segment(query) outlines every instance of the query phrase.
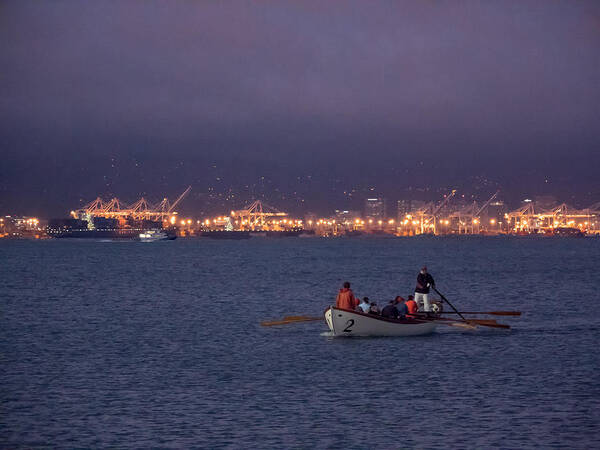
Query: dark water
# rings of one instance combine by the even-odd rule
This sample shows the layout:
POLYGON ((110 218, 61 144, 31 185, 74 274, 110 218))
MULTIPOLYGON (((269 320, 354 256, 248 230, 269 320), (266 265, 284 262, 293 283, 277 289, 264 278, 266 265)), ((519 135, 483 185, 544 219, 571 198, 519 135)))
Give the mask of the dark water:
POLYGON ((364 448, 435 447, 442 448, 538 447, 599 448, 600 386, 598 349, 600 296, 600 239, 514 239, 501 238, 365 239, 349 240, 295 239, 256 239, 241 242, 186 240, 146 244, 62 241, 0 243, 0 306, 1 393, 0 440, 2 447, 57 447, 364 448), (521 309, 525 316, 511 322, 513 330, 480 329, 474 333, 444 326, 428 337, 331 339, 321 321, 263 329, 259 321, 294 314, 319 315, 332 300, 341 281, 350 280, 357 294, 381 301, 411 292, 418 267, 426 262, 441 291, 464 310, 521 309))

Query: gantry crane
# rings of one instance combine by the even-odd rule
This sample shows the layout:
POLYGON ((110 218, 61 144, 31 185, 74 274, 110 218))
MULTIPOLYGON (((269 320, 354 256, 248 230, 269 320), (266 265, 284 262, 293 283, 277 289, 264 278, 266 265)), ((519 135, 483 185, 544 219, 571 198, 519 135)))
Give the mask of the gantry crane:
POLYGON ((428 204, 422 209, 416 213, 419 218, 421 233, 422 234, 427 232, 427 229, 432 228, 432 231, 435 235, 437 231, 436 223, 437 215, 456 193, 456 190, 452 190, 437 206, 432 202, 428 204))
POLYGON ((238 220, 241 229, 256 230, 262 230, 267 228, 267 218, 282 217, 288 216, 286 212, 282 212, 271 206, 264 204, 259 200, 256 200, 250 205, 243 209, 234 211, 231 212, 231 216, 238 220))
POLYGON ((192 189, 190 185, 177 199, 174 203, 170 204, 167 198, 155 205, 151 204, 143 197, 128 206, 117 198, 114 198, 106 202, 99 197, 77 210, 70 213, 75 217, 80 217, 88 219, 95 217, 100 217, 118 219, 132 218, 135 220, 165 220, 173 213, 174 209, 189 192, 192 189))

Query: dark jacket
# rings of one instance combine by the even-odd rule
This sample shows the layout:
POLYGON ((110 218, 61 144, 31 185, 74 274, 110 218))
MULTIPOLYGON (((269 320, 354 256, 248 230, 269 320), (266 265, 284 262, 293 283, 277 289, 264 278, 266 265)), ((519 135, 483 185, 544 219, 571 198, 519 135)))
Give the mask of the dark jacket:
POLYGON ((425 294, 429 293, 429 288, 426 284, 430 284, 435 287, 435 282, 433 278, 429 273, 423 274, 419 272, 417 278, 417 282, 415 292, 425 294))
POLYGON ((385 306, 381 312, 381 316, 388 318, 398 318, 399 316, 399 312, 397 308, 394 304, 389 304, 385 306))
POLYGON ((397 307, 399 314, 400 318, 401 317, 407 316, 405 315, 408 314, 408 308, 406 304, 402 302, 403 303, 398 304, 397 307))

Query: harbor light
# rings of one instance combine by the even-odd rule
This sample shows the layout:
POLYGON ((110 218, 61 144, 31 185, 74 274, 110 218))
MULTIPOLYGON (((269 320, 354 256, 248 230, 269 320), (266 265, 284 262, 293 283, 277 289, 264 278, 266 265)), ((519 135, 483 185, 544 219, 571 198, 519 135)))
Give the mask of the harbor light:
POLYGON ((497 222, 496 221, 495 219, 490 219, 490 224, 493 225, 497 222))
POLYGON ((378 223, 380 225, 382 225, 383 221, 381 220, 379 220, 378 223))
POLYGON ((170 221, 171 224, 174 225, 176 221, 176 217, 175 216, 171 216, 170 221))

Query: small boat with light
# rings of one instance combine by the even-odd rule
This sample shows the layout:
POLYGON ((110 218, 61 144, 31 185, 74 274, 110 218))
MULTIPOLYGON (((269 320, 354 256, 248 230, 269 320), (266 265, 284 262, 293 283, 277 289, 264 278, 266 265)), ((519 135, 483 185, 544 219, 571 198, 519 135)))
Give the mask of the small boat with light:
POLYGON ((432 320, 407 318, 401 319, 393 319, 332 306, 325 311, 325 320, 330 330, 334 336, 414 336, 430 334, 436 329, 436 322, 432 320))
POLYGON ((169 240, 174 239, 166 232, 162 230, 148 230, 139 234, 138 238, 140 242, 151 242, 163 240, 169 240))

